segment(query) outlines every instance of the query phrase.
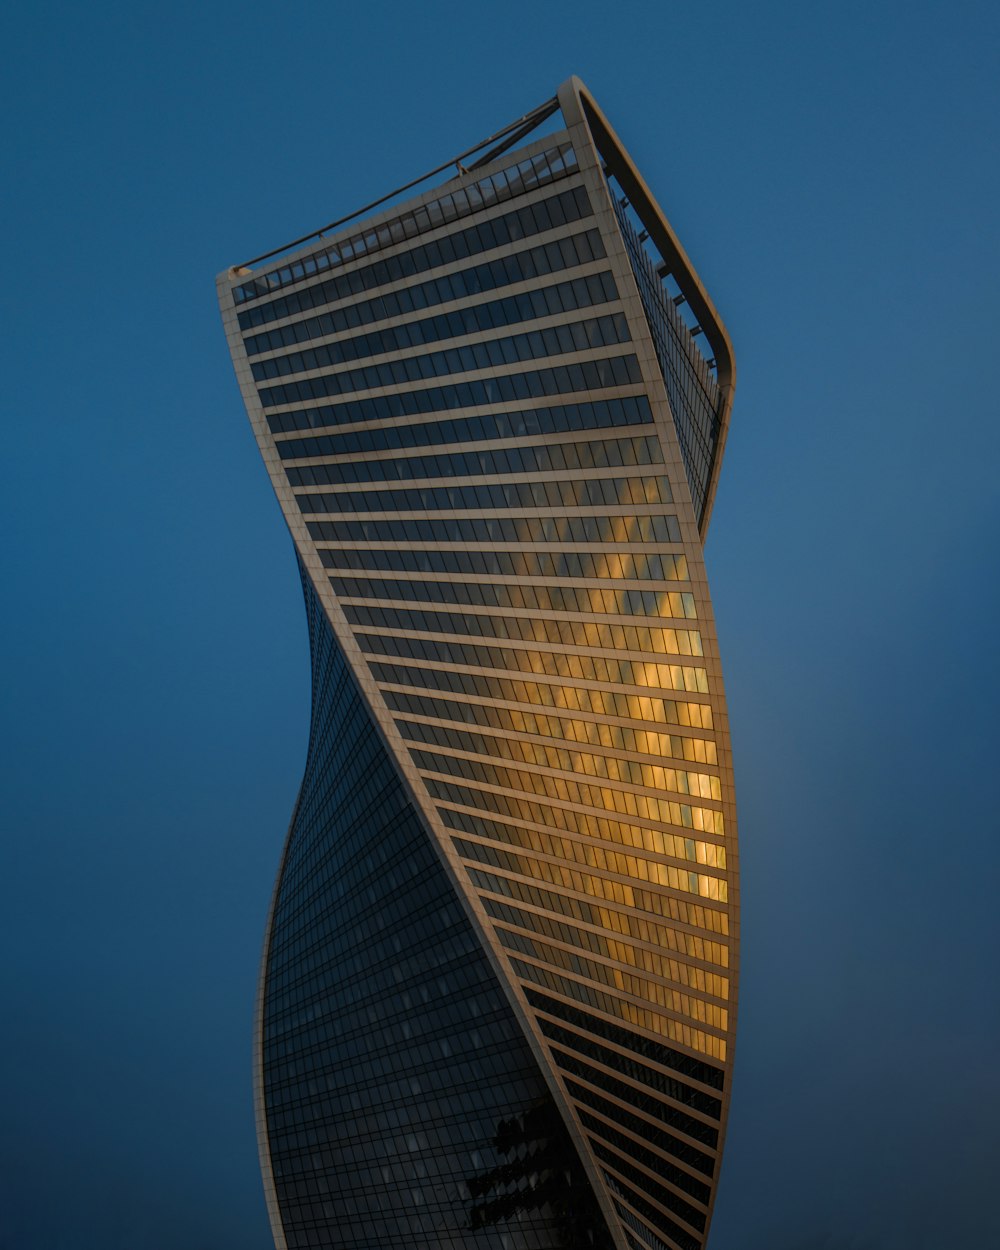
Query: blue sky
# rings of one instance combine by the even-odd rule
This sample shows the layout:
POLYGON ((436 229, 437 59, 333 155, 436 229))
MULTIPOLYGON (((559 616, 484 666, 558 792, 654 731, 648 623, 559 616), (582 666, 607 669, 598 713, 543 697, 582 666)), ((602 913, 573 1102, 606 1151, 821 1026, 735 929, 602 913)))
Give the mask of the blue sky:
POLYGON ((251 1012, 265 910, 304 755, 308 705, 306 637, 292 552, 240 404, 214 302, 215 272, 335 218, 454 154, 543 100, 572 72, 587 82, 644 171, 729 325, 738 358, 737 403, 708 551, 731 709, 741 819, 744 965, 736 1089, 712 1250, 923 1250, 1000 1245, 1000 1215, 992 1195, 998 1089, 996 711, 1000 436, 996 408, 999 11, 990 3, 640 3, 457 4, 61 3, 38 0, 1 18, 5 238, 2 490, 6 539, 2 890, 4 1115, 0 1121, 0 1250, 266 1250, 270 1242, 257 1173, 249 1085, 251 1012))

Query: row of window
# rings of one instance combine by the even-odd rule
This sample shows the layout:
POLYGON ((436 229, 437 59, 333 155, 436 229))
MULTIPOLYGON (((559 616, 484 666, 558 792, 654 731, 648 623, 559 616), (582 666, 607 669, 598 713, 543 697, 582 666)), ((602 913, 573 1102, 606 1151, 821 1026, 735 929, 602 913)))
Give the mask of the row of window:
MULTIPOLYGON (((511 708, 476 703, 462 704, 454 701, 395 694, 393 699, 406 699, 412 713, 449 721, 461 721, 503 731, 498 736, 521 733, 660 758, 669 757, 704 764, 717 764, 715 743, 709 740, 635 729, 601 721, 574 720, 511 708)), ((408 739, 436 742, 440 745, 455 745, 449 735, 456 732, 445 727, 405 721, 396 721, 402 735, 408 739)), ((710 862, 725 866, 723 861, 704 860, 710 862)))
MULTIPOLYGON (((669 896, 641 888, 635 878, 625 882, 579 870, 567 861, 554 862, 456 838, 453 841, 459 854, 473 862, 508 871, 552 885, 573 889, 586 894, 662 915, 655 900, 661 901, 669 896)), ((683 889, 685 883, 678 872, 679 884, 675 885, 664 882, 651 882, 666 889, 683 889)), ((691 880, 698 874, 689 874, 686 885, 696 884, 691 880)), ((697 894, 697 890, 684 891, 697 894)))
MULTIPOLYGON (((323 1002, 344 982, 349 984, 365 976, 369 967, 378 973, 398 962, 401 948, 397 928, 405 924, 409 936, 406 948, 411 955, 419 952, 424 962, 443 972, 449 964, 472 957, 476 949, 460 917, 454 917, 429 887, 434 884, 433 870, 415 844, 421 836, 414 820, 409 827, 415 838, 409 849, 410 858, 421 862, 420 871, 403 885, 396 884, 396 891, 382 912, 371 912, 366 892, 371 878, 359 889, 356 881, 333 912, 323 911, 315 926, 322 941, 317 943, 308 927, 310 918, 295 918, 284 930, 285 941, 269 965, 268 995, 273 996, 278 1016, 291 1016, 307 997, 312 1005, 323 1002), (439 940, 448 943, 449 956, 445 957, 442 948, 432 959, 427 950, 439 940), (373 950, 370 964, 358 956, 358 950, 373 950)), ((347 1025, 339 1032, 341 1057, 362 1060, 367 1056, 378 1064, 359 1033, 352 1038, 347 1025)), ((326 846, 316 875, 330 877, 330 863, 342 865, 352 862, 350 852, 341 853, 336 847, 326 846)), ((393 830, 372 829, 369 836, 391 842, 393 830)), ((407 992, 400 992, 394 1010, 411 1008, 407 992)), ((281 1055, 282 1032, 268 1036, 281 1055)))
MULTIPOLYGON (((331 576, 330 581, 338 597, 349 598, 413 601, 534 610, 545 612, 569 612, 585 614, 696 619, 697 615, 692 594, 688 592, 587 587, 495 583, 491 585, 456 581, 431 582, 423 581, 347 578, 331 576)), ((669 722, 711 728, 711 711, 706 707, 703 718, 669 722)))
MULTIPOLYGON (((551 838, 553 827, 572 835, 600 838, 602 842, 644 850, 653 855, 670 856, 681 861, 695 862, 712 867, 725 868, 724 857, 721 863, 711 855, 712 845, 695 839, 654 829, 627 824, 603 817, 596 818, 585 813, 574 813, 563 808, 543 810, 555 811, 557 819, 544 829, 525 831, 526 826, 488 819, 482 815, 442 808, 438 812, 447 827, 477 836, 529 847, 533 846, 532 837, 551 838)), ((685 892, 701 893, 699 889, 687 890, 693 879, 682 875, 677 878, 685 892)), ((563 857, 576 858, 580 863, 590 862, 574 853, 563 857)), ((560 838, 558 842, 562 845, 567 840, 560 838)))
POLYGON ((476 644, 383 635, 358 634, 358 643, 368 655, 394 656, 448 666, 461 665, 538 675, 664 690, 682 690, 707 694, 707 675, 705 669, 682 665, 668 665, 649 662, 624 660, 560 651, 538 651, 515 648, 488 647, 476 644))
POLYGON ((663 461, 659 441, 655 436, 517 447, 393 459, 342 462, 291 467, 285 470, 292 487, 458 476, 502 476, 511 474, 553 472, 655 464, 663 461))
POLYGON ((556 620, 524 616, 495 616, 486 614, 450 613, 357 605, 351 605, 344 609, 351 624, 392 631, 407 631, 469 635, 495 640, 516 640, 546 644, 701 657, 703 653, 700 634, 693 630, 613 625, 594 621, 556 620))
MULTIPOLYGON (((467 813, 450 812, 442 813, 443 822, 450 827, 462 826, 461 831, 523 849, 533 853, 552 856, 566 864, 575 864, 628 876, 634 881, 641 880, 705 897, 705 890, 700 887, 697 874, 673 867, 669 873, 663 871, 667 866, 655 860, 646 860, 620 853, 603 845, 595 845, 557 836, 551 832, 490 820, 467 813), (647 865, 633 871, 633 864, 647 865)), ((483 860, 497 867, 513 867, 510 863, 483 860)))
MULTIPOLYGON (((609 1149, 601 1142, 592 1140, 592 1145, 598 1158, 627 1177, 653 1197, 661 1205, 676 1213, 689 1224, 704 1231, 705 1216, 687 1203, 674 1192, 609 1149)), ((677 1176, 688 1177, 678 1168, 664 1167, 663 1160, 649 1159, 650 1153, 619 1134, 613 1134, 619 1138, 618 1144, 633 1158, 638 1158, 657 1175, 678 1184, 677 1176)), ((660 1212, 654 1212, 651 1207, 645 1214, 654 1217, 658 1226, 662 1226, 664 1218, 660 1212)), ((667 1233, 676 1240, 676 1234, 668 1228, 667 1233)), ((701 1243, 695 1242, 696 1247, 701 1243)))
MULTIPOLYGON (((490 786, 592 808, 599 813, 613 813, 711 833, 718 832, 719 812, 615 789, 572 782, 544 773, 532 772, 410 748, 414 763, 422 772, 455 777, 468 784, 490 786)), ((617 851, 604 844, 579 843, 545 834, 553 839, 553 853, 570 860, 670 889, 680 889, 723 904, 728 901, 728 882, 717 877, 617 851)), ((510 834, 511 840, 518 840, 518 834, 510 834)))
MULTIPOLYGON (((671 826, 722 836, 725 830, 722 812, 622 789, 581 783, 542 773, 482 764, 477 761, 418 751, 410 751, 418 767, 425 771, 456 776, 464 780, 587 807, 599 812, 615 813, 641 821, 652 821, 671 826)), ((591 848, 596 858, 608 858, 610 870, 671 888, 685 889, 721 903, 728 902, 728 886, 725 880, 691 872, 683 873, 669 866, 608 852, 602 855, 598 848, 591 848), (610 869, 611 859, 619 859, 623 867, 610 869)))
MULTIPOLYGON (((491 917, 513 927, 525 929, 617 962, 637 967, 700 992, 712 994, 716 997, 728 997, 728 982, 725 978, 633 944, 619 941, 605 934, 577 928, 547 915, 524 911, 493 899, 483 898, 484 908, 491 917), (718 994, 709 986, 720 986, 726 993, 718 994)), ((666 1082, 681 1092, 673 1095, 704 1110, 702 1103, 716 1104, 716 1100, 658 1073, 659 1081, 666 1082)), ((578 1038, 577 1049, 583 1049, 592 1044, 578 1038)), ((564 1030, 570 1038, 577 1036, 564 1030)), ((625 1067, 633 1061, 624 1060, 625 1067)))
MULTIPOLYGON (((612 1122, 620 1125, 633 1135, 649 1143, 665 1154, 678 1158, 709 1178, 714 1175, 715 1159, 691 1144, 683 1142, 662 1128, 631 1112, 627 1107, 611 1101, 592 1091, 588 1091, 574 1082, 568 1082, 574 1097, 612 1122)), ((587 1128, 603 1135, 607 1126, 585 1114, 581 1117, 587 1128)))
MULTIPOLYGON (((642 1214, 653 1226, 670 1239, 671 1245, 659 1239, 619 1202, 615 1202, 615 1209, 640 1232, 648 1250, 671 1250, 674 1245, 680 1250, 702 1250, 703 1238, 692 1234, 619 1179, 604 1170, 602 1173, 613 1194, 627 1202, 642 1214)), ((655 1182, 649 1181, 650 1187, 670 1193, 655 1182)), ((705 1222, 702 1216, 702 1229, 705 1222)))
MULTIPOLYGON (((631 1106, 712 1150, 718 1149, 719 1128, 667 1102, 657 1095, 664 1092, 657 1086, 666 1079, 644 1066, 607 1052, 596 1046, 598 1061, 606 1062, 610 1059, 610 1065, 614 1071, 641 1081, 648 1089, 637 1088, 592 1065, 577 1054, 553 1046, 553 1053, 560 1068, 598 1088, 621 1102, 631 1106)), ((709 1099, 713 1105, 714 1119, 718 1119, 720 1105, 717 1100, 709 1099)))
POLYGON ((240 304, 359 257, 390 246, 562 178, 576 169, 576 158, 571 146, 567 143, 536 155, 458 190, 441 196, 375 226, 370 226, 348 238, 328 246, 319 246, 308 256, 280 269, 273 270, 235 288, 233 302, 240 304))
MULTIPOLYGON (((634 729, 626 725, 612 725, 600 720, 568 720, 561 716, 549 716, 533 711, 523 711, 517 707, 507 707, 401 694, 395 691, 385 691, 395 705, 404 702, 411 715, 434 716, 438 720, 463 721, 470 725, 480 725, 501 731, 501 737, 511 734, 530 734, 590 746, 603 746, 632 755, 648 755, 688 761, 692 764, 717 764, 715 742, 699 737, 682 737, 676 734, 660 734, 648 729, 634 729)), ((412 741, 437 742, 438 746, 455 745, 448 727, 400 720, 395 722, 401 735, 412 741)), ((724 859, 703 861, 724 868, 724 859)))
POLYGON ((278 441, 277 448, 282 459, 327 455, 363 454, 438 444, 467 443, 528 437, 620 426, 650 424, 653 419, 645 396, 627 396, 588 403, 535 408, 431 422, 377 427, 359 431, 278 441))
MULTIPOLYGON (((729 924, 728 913, 677 895, 644 889, 638 885, 583 873, 566 865, 554 865, 544 861, 538 861, 546 871, 545 879, 549 884, 646 912, 657 917, 721 936, 728 936, 729 924)), ((424 782, 432 797, 445 803, 472 809, 476 813, 486 811, 543 827, 567 828, 567 819, 574 821, 579 814, 524 798, 468 788, 452 782, 429 778, 424 782)))
MULTIPOLYGON (((611 931, 720 967, 728 967, 728 949, 724 944, 707 939, 699 934, 659 924, 647 917, 635 915, 608 905, 540 888, 535 885, 469 867, 467 871, 471 882, 479 891, 486 891, 611 931)), ((528 993, 529 1000, 542 1009, 558 1014, 555 1009, 542 1006, 544 997, 528 993)), ((632 1049, 636 1049, 639 1042, 648 1041, 631 1034, 624 1034, 633 1038, 632 1049)), ((591 1032, 598 1032, 596 1025, 580 1024, 591 1032)), ((686 1057, 659 1047, 663 1053, 686 1057)), ((665 1065, 677 1068, 676 1061, 665 1065)), ((558 1004, 567 1011, 577 1010, 558 1004)), ((650 1053, 659 1062, 667 1062, 650 1053)), ((446 809, 439 809, 443 817, 446 809)))
POLYGON ((599 1157, 608 1160, 600 1151, 605 1150, 604 1142, 612 1142, 620 1153, 644 1165, 658 1176, 669 1182, 675 1187, 689 1194, 698 1202, 707 1207, 710 1201, 711 1187, 678 1166, 671 1159, 627 1136, 618 1130, 602 1122, 582 1111, 581 1118, 591 1134, 591 1143, 599 1157))
MULTIPOLYGON (((301 1028, 293 1038, 283 1037, 283 1052, 274 1043, 266 1047, 267 1058, 290 1063, 274 1070, 269 1105, 277 1115, 300 1099, 333 1096, 344 1088, 390 1087, 394 1081, 429 1094, 451 1089, 450 1083, 442 1080, 440 1061, 460 1037, 472 1054, 465 1075, 453 1074, 452 1080, 495 1076, 495 1046, 509 1051, 517 1036, 516 1028, 489 997, 478 946, 464 953, 468 970, 457 978, 445 964, 439 970, 447 976, 439 984, 435 956, 452 931, 447 928, 436 936, 413 930, 405 919, 393 932, 404 949, 415 948, 425 956, 428 985, 401 974, 388 998, 380 990, 370 997, 372 1013, 365 1030, 366 1006, 353 1004, 341 1014, 339 1026, 328 1010, 317 1033, 317 1047, 310 1051, 301 1028), (456 1009, 439 995, 456 989, 466 1006, 456 1009), (385 1007, 404 998, 408 1001, 400 1014, 389 1013, 385 1007), (400 1070, 398 1052, 404 1046, 409 1052, 407 1065, 400 1070), (329 1066, 332 1053, 336 1066, 329 1066)), ((319 986, 315 995, 309 985, 310 1000, 320 1010, 325 999, 319 986)), ((334 972, 338 961, 327 952, 325 968, 334 972)))
POLYGON ((483 549, 386 549, 365 547, 360 549, 324 548, 319 551, 323 566, 329 569, 457 574, 488 577, 499 576, 642 581, 688 581, 688 571, 686 555, 670 554, 564 551, 555 553, 543 550, 511 551, 483 549))
MULTIPOLYGON (((673 1250, 674 1244, 682 1250, 701 1250, 703 1238, 694 1236, 633 1192, 616 1178, 604 1172, 605 1177, 613 1193, 634 1203, 659 1230, 672 1239, 672 1244, 668 1245, 656 1236, 619 1202, 615 1202, 615 1209, 624 1220, 641 1231, 643 1240, 639 1241, 626 1231, 627 1243, 631 1250, 673 1250)), ((657 1202, 703 1233, 705 1228, 706 1216, 681 1198, 676 1192, 650 1177, 602 1144, 591 1142, 597 1156, 605 1163, 621 1172, 654 1197, 657 1202)), ((661 1160, 660 1166, 654 1168, 656 1176, 672 1179, 669 1173, 681 1171, 676 1168, 664 1168, 661 1160)))
POLYGON ((292 353, 255 362, 251 366, 254 379, 258 382, 323 368, 332 368, 349 361, 408 350, 432 343, 476 334, 561 313, 572 312, 616 300, 617 290, 610 273, 604 272, 476 305, 468 305, 443 313, 292 353))
POLYGON ((491 543, 551 543, 560 545, 610 543, 618 544, 681 543, 678 519, 672 515, 655 514, 626 516, 618 515, 568 517, 564 516, 534 517, 416 518, 405 520, 332 521, 309 522, 307 526, 311 537, 316 541, 374 542, 491 543))
POLYGON ((546 357, 587 351, 631 342, 627 322, 622 313, 603 316, 491 340, 479 341, 419 355, 392 359, 363 367, 257 389, 263 407, 297 403, 360 391, 410 384, 451 374, 496 369, 546 357))
MULTIPOLYGON (((637 1226, 641 1226, 641 1222, 636 1215, 621 1203, 616 1201, 615 1209, 624 1222, 630 1225, 624 1229, 627 1250, 670 1250, 669 1246, 661 1240, 647 1228, 642 1229, 642 1240, 629 1231, 633 1223, 637 1226)), ((294 1250, 300 1250, 297 1246, 294 1250)))
POLYGON ((300 509, 305 514, 409 511, 420 512, 501 509, 522 507, 567 508, 668 503, 672 501, 669 481, 664 476, 649 476, 623 478, 603 477, 575 480, 483 483, 469 486, 447 486, 392 490, 345 492, 334 494, 302 494, 295 497, 300 509))
POLYGON ((267 416, 269 427, 274 434, 460 410, 464 412, 480 406, 552 397, 575 392, 587 392, 641 382, 641 375, 636 358, 628 356, 547 368, 522 374, 506 374, 346 401, 338 404, 329 404, 267 416))
POLYGON ((238 317, 241 330, 250 329, 386 285, 398 284, 415 275, 526 239, 554 228, 567 225, 592 215, 585 189, 577 186, 539 201, 350 272, 312 285, 240 312, 238 317))
POLYGON ((530 708, 549 707, 562 712, 580 711, 620 717, 644 722, 693 724, 711 718, 710 706, 633 694, 620 693, 602 688, 566 686, 553 682, 532 682, 486 675, 427 668, 415 668, 401 665, 372 663, 369 668, 378 683, 393 686, 409 686, 526 705, 530 708))
MULTIPOLYGON (((602 893, 603 898, 614 898, 616 882, 575 873, 571 869, 571 864, 578 863, 587 868, 604 866, 610 871, 610 866, 592 864, 583 851, 571 852, 572 844, 563 839, 555 839, 538 831, 527 831, 517 826, 504 823, 497 825, 496 821, 484 821, 484 825, 500 830, 502 841, 511 846, 517 846, 536 854, 535 842, 544 839, 546 844, 540 849, 555 856, 557 846, 561 845, 569 848, 559 864, 553 864, 548 861, 503 853, 495 848, 481 848, 467 853, 481 864, 485 864, 543 881, 550 885, 570 885, 571 881, 577 881, 571 889, 580 889, 581 880, 587 887, 586 893, 591 893, 589 882, 596 880, 606 880, 602 893)), ((719 985, 725 989, 725 980, 690 968, 668 979, 681 980, 692 989, 705 993, 712 993, 709 985, 719 985)), ((667 885, 671 889, 683 890, 685 894, 700 894, 694 887, 695 874, 687 874, 675 870, 670 883, 653 883, 667 885)), ((470 824, 466 812, 464 822, 449 819, 456 814, 449 814, 445 820, 445 825, 470 824)), ((685 965, 674 962, 675 969, 685 969, 685 965)), ((616 901, 627 903, 627 887, 626 894, 616 901)), ((625 861, 626 856, 614 856, 615 860, 625 861)), ((636 950, 631 946, 622 946, 621 950, 636 950)), ((465 846, 479 846, 479 844, 461 843, 465 846)), ((634 963, 634 959, 628 958, 625 963, 634 963)), ((676 944, 672 944, 670 949, 676 949, 676 944)), ((471 833, 481 833, 476 829, 471 833)), ((607 928, 606 920, 603 926, 607 928)))
MULTIPOLYGON (((542 968, 511 957, 510 962, 515 972, 522 980, 566 996, 639 1027, 666 1037, 672 1041, 708 1055, 725 1054, 725 1043, 723 1039, 674 1018, 664 1016, 650 1008, 605 992, 593 985, 570 979, 549 968, 542 968)), ((573 1093, 575 1083, 567 1080, 567 1088, 573 1093)))
MULTIPOLYGON (((683 1190, 707 1207, 710 1200, 711 1189, 668 1159, 644 1146, 617 1130, 603 1124, 590 1117, 606 1141, 612 1141, 620 1153, 644 1165, 656 1175, 669 1182, 677 1189, 683 1190)), ((591 1145, 598 1157, 616 1167, 617 1161, 601 1140, 591 1136, 591 1145)), ((632 1239, 631 1245, 639 1244, 632 1239)))
POLYGON ((596 1040, 541 1017, 538 1022, 542 1031, 549 1040, 589 1058, 609 1069, 647 1086, 667 1098, 685 1105, 717 1121, 721 1118, 721 1100, 660 1070, 651 1067, 635 1058, 610 1049, 596 1040))
MULTIPOLYGON (((442 727, 404 723, 403 736, 407 739, 498 759, 634 785, 666 789, 670 791, 721 801, 721 785, 718 777, 698 772, 669 768, 633 759, 596 754, 531 742, 516 738, 487 736, 442 727)), ((714 867, 725 868, 725 847, 714 844, 699 844, 706 848, 700 862, 714 867)), ((676 852, 650 847, 668 855, 676 852)))
POLYGON ((656 981, 651 981, 619 967, 595 961, 578 954, 555 947, 524 934, 498 929, 497 934, 503 947, 539 962, 579 977, 594 985, 602 985, 685 1017, 707 1027, 725 1028, 728 1015, 726 1010, 656 981))
POLYGON ((586 894, 592 898, 599 898, 648 911, 653 909, 648 905, 648 900, 664 900, 670 897, 642 889, 638 886, 582 872, 565 863, 557 863, 478 843, 467 842, 459 838, 452 838, 457 852, 473 864, 483 864, 489 867, 508 871, 551 885, 562 886, 586 894))
POLYGON ((376 296, 246 337, 244 343, 248 355, 257 355, 329 335, 346 333, 365 325, 403 315, 409 315, 437 305, 468 298, 510 285, 556 273, 603 258, 606 254, 598 231, 591 229, 479 264, 407 287, 384 291, 376 296))
MULTIPOLYGON (((622 1028, 613 1022, 591 1015, 581 1009, 548 997, 534 990, 529 990, 526 997, 535 1008, 569 1024, 575 1029, 594 1035, 684 1076, 696 1080, 714 1090, 722 1091, 724 1082, 724 1073, 721 1068, 667 1047, 651 1039, 622 1028)), ((719 1116, 700 1105, 699 1110, 719 1116)), ((548 1023, 540 1019, 541 1026, 544 1032, 548 1023)))
POLYGON ((671 1246, 665 1242, 642 1223, 638 1216, 621 1202, 616 1200, 614 1206, 617 1213, 628 1227, 624 1228, 627 1250, 672 1250, 671 1246), (629 1230, 633 1227, 641 1229, 641 1238, 636 1236, 629 1230))
MULTIPOLYGON (((505 1018, 495 999, 495 982, 487 983, 478 949, 466 956, 470 971, 460 976, 452 968, 429 969, 426 981, 397 981, 391 991, 379 990, 346 1005, 325 1006, 325 996, 310 993, 310 1004, 317 1013, 317 1023, 291 1026, 267 1041, 264 1052, 269 1085, 311 1080, 356 1064, 375 1075, 399 1070, 399 1059, 405 1060, 404 1072, 419 1071, 423 1066, 438 1064, 453 1054, 457 1038, 471 1049, 463 1071, 473 1065, 483 1038, 500 1037, 505 1018), (410 1001, 405 1007, 400 1004, 404 996, 410 1001)), ((402 944, 435 952, 442 937, 413 933, 404 918, 396 929, 402 944)), ((508 1051, 518 1039, 507 1037, 508 1051)), ((369 891, 380 892, 370 883, 369 891)))

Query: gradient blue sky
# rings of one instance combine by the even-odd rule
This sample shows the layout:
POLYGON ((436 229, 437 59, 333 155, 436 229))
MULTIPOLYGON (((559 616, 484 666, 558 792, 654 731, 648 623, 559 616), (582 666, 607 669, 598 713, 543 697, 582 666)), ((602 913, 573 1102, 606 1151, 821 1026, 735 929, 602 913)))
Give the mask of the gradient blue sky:
POLYGON ((592 88, 656 191, 732 331, 739 369, 735 414, 708 551, 730 698, 741 818, 745 958, 735 1098, 712 1250, 987 1250, 1000 1244, 994 1181, 999 1103, 997 978, 998 432, 996 396, 999 19, 994 3, 485 3, 35 3, 1 19, 5 267, 3 359, 5 559, 2 910, 0 1250, 266 1250, 270 1243, 257 1172, 249 1086, 251 1014, 263 920, 305 749, 308 703, 306 638, 292 551, 243 413, 215 307, 215 272, 334 218, 445 159, 540 102, 574 71, 592 88))

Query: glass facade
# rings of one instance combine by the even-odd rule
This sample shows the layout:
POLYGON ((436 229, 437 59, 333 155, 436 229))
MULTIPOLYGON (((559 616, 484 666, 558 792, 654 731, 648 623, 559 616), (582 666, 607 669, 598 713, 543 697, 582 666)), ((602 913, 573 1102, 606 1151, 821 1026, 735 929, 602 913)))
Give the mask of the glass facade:
MULTIPOLYGON (((443 187, 250 273, 242 267, 220 277, 220 298, 241 389, 300 559, 313 654, 313 720, 306 771, 279 875, 265 955, 258 1036, 258 1114, 265 1181, 277 1247, 599 1247, 698 1250, 707 1236, 726 1113, 736 990, 736 843, 725 707, 701 544, 730 396, 680 318, 637 229, 617 192, 631 165, 575 79, 559 92, 565 130, 488 154, 443 187)), ((694 302, 705 306, 694 273, 680 273, 694 302)))
POLYGON ((341 1246, 367 1250, 420 1245, 498 1250, 513 1244, 545 1250, 612 1247, 611 1241, 568 1135, 530 1049, 375 727, 307 575, 303 575, 312 654, 314 702, 308 760, 278 884, 265 970, 266 992, 261 1041, 267 1140, 285 1236, 289 1248, 341 1246))

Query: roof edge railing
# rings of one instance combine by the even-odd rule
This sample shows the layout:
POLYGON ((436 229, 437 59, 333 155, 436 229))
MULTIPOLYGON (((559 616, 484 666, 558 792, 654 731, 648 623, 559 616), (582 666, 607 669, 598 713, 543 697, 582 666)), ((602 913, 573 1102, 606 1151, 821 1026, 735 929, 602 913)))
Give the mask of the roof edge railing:
POLYGON ((330 232, 370 212, 407 191, 453 167, 457 168, 460 175, 481 167, 529 134, 559 109, 558 97, 554 97, 448 161, 341 218, 279 247, 232 267, 232 273, 238 273, 324 236, 330 232), (467 170, 462 162, 493 144, 498 144, 496 150, 487 154, 467 170))

